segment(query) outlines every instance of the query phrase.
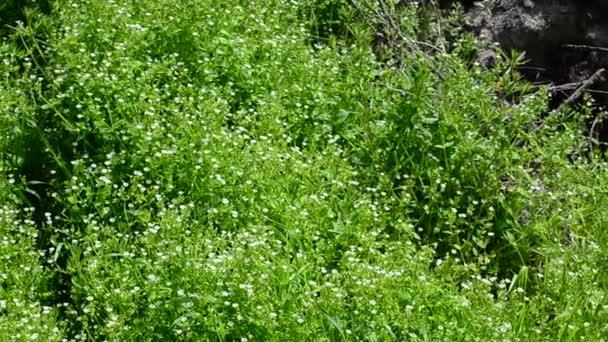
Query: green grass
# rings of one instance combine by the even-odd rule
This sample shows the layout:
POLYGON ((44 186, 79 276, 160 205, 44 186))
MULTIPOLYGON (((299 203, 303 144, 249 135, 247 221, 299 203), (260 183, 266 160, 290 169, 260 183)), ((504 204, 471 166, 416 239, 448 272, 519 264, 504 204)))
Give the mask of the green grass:
MULTIPOLYGON (((454 46, 435 53, 407 44, 383 48, 374 43, 375 30, 383 25, 375 2, 365 2, 361 12, 345 1, 306 1, 170 0, 107 1, 55 0, 48 15, 35 10, 35 3, 22 12, 23 24, 12 22, 0 47, 0 337, 1 341, 453 341, 575 341, 601 341, 608 337, 608 213, 608 164, 584 128, 592 112, 588 106, 547 115, 547 93, 533 90, 516 73, 519 57, 504 57, 490 70, 476 66, 468 57, 482 44, 457 31, 456 18, 442 19, 454 46)), ((428 30, 435 26, 423 7, 389 7, 402 18, 399 32, 433 43, 451 44, 428 30)))

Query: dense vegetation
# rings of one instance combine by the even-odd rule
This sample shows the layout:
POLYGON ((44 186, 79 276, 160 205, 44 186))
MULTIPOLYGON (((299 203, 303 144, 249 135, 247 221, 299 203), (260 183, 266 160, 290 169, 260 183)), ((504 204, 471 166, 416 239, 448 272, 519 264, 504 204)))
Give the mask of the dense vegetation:
POLYGON ((51 3, 10 1, 0 10, 4 21, 0 53, 0 335, 3 341, 177 341, 272 341, 601 340, 608 336, 608 166, 596 141, 587 132, 592 102, 575 110, 549 111, 546 91, 534 89, 516 74, 522 58, 506 53, 489 69, 472 62, 483 45, 459 29, 461 17, 412 3, 391 1, 293 0, 57 0, 51 3))

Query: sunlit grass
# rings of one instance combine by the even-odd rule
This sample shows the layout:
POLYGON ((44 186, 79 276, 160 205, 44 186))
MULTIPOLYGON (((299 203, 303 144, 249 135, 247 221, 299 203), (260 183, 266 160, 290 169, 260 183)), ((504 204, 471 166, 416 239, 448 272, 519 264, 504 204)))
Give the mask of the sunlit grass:
MULTIPOLYGON (((50 17, 28 12, 31 20, 16 28, 0 46, 0 61, 0 335, 6 340, 76 341, 207 340, 229 341, 458 340, 600 340, 608 334, 606 195, 606 164, 598 154, 588 154, 589 140, 583 130, 588 113, 553 114, 536 130, 537 118, 547 111, 546 93, 532 93, 515 75, 517 59, 503 58, 493 69, 483 69, 465 60, 459 52, 478 47, 470 38, 458 40, 454 51, 431 54, 405 50, 394 68, 373 47, 373 16, 359 15, 344 1, 57 1, 50 17), (517 102, 508 102, 500 92, 517 92, 517 102), (328 7, 333 15, 320 16, 328 7), (333 30, 320 29, 329 22, 333 30)), ((413 35, 422 9, 407 6, 398 10, 413 35)))

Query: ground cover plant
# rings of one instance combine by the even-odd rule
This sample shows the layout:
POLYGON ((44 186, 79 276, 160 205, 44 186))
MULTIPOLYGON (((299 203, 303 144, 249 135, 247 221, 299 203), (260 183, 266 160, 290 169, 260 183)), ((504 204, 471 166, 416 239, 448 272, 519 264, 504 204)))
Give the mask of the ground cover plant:
POLYGON ((168 0, 58 0, 48 3, 9 4, 0 50, 0 334, 5 341, 301 341, 604 340, 608 335, 608 299, 607 164, 601 150, 585 131, 592 105, 550 113, 546 91, 534 90, 517 75, 519 56, 504 54, 492 68, 482 68, 470 58, 482 44, 459 30, 457 16, 437 18, 427 8, 410 3, 327 0, 312 1, 168 0))

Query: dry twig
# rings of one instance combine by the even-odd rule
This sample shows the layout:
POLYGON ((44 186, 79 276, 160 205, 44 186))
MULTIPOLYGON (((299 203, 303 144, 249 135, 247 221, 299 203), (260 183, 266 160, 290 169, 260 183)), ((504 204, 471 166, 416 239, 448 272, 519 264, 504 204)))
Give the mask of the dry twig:
MULTIPOLYGON (((580 98, 588 88, 596 82, 603 79, 603 75, 602 74, 606 71, 603 68, 598 70, 589 78, 583 82, 567 84, 555 87, 549 89, 557 89, 561 88, 561 90, 573 89, 576 88, 576 91, 565 100, 554 112, 558 112, 568 105, 571 104, 580 98)), ((532 128, 532 132, 537 132, 545 127, 545 123, 541 122, 540 124, 536 125, 532 128)), ((516 139, 513 144, 518 147, 522 147, 524 143, 524 139, 516 139)), ((591 129, 593 133, 593 131, 597 122, 594 122, 591 129)))
POLYGON ((563 44, 562 47, 571 49, 580 50, 594 51, 603 52, 608 52, 608 48, 604 47, 600 47, 587 45, 567 44, 563 44))
POLYGON ((582 82, 573 94, 564 101, 556 110, 559 111, 568 105, 574 102, 580 98, 584 94, 585 90, 598 81, 603 79, 603 74, 605 69, 601 68, 594 73, 590 78, 582 82))

